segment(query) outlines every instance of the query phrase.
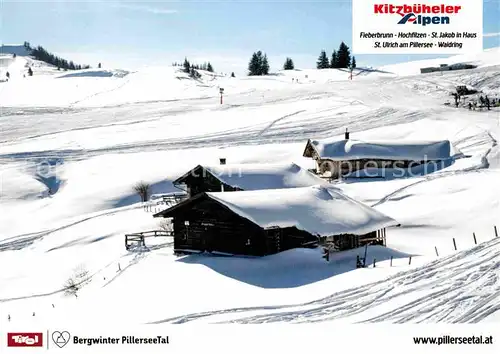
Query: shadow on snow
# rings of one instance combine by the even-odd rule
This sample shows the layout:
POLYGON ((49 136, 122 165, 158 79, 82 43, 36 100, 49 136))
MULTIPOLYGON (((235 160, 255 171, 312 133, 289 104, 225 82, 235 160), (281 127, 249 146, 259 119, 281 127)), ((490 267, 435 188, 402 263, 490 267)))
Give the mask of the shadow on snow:
MULTIPOLYGON (((299 287, 321 281, 337 275, 351 271, 356 269, 356 256, 364 257, 364 248, 356 249, 332 254, 328 263, 322 257, 322 250, 318 249, 293 249, 273 255, 262 257, 224 257, 207 254, 200 254, 185 256, 176 261, 188 264, 203 265, 220 274, 254 286, 271 289, 299 287)), ((368 248, 367 259, 367 265, 372 265, 374 257, 378 262, 394 258, 405 258, 410 255, 380 246, 373 246, 368 248)))

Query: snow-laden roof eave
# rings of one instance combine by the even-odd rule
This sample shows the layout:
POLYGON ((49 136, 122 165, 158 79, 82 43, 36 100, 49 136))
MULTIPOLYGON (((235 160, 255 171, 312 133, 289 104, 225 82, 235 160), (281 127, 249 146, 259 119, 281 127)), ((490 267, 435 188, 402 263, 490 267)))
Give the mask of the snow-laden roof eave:
MULTIPOLYGON (((270 229, 274 227, 284 228, 289 227, 295 227, 316 236, 324 237, 342 234, 349 234, 362 235, 385 228, 400 225, 397 221, 371 207, 353 199, 335 189, 335 193, 341 194, 345 199, 358 206, 361 211, 371 210, 377 214, 380 220, 373 220, 367 224, 351 227, 347 226, 323 231, 314 227, 307 227, 301 224, 299 220, 293 221, 294 220, 280 221, 273 221, 263 222, 254 218, 246 213, 237 205, 217 197, 216 193, 206 193, 208 197, 225 207, 229 209, 236 214, 241 217, 264 229, 270 229)), ((229 192, 232 193, 240 193, 238 192, 229 192)))
POLYGON ((315 236, 321 237, 325 237, 343 234, 364 235, 374 231, 379 230, 390 227, 395 227, 401 225, 397 221, 393 219, 388 217, 390 219, 383 222, 373 223, 368 226, 356 228, 351 228, 343 230, 337 230, 334 232, 323 232, 316 230, 310 229, 301 225, 300 223, 286 223, 278 225, 259 225, 259 223, 252 219, 244 216, 237 213, 238 215, 247 219, 266 230, 271 229, 278 227, 280 228, 295 227, 300 230, 305 231, 315 236))
POLYGON ((339 140, 323 142, 319 140, 310 141, 310 144, 316 152, 320 159, 326 159, 334 161, 345 161, 369 159, 377 160, 398 161, 442 161, 451 158, 453 148, 450 140, 432 141, 413 141, 400 144, 392 142, 378 141, 343 140, 339 140), (444 152, 447 147, 448 152, 444 152), (355 149, 360 151, 350 151, 355 149))

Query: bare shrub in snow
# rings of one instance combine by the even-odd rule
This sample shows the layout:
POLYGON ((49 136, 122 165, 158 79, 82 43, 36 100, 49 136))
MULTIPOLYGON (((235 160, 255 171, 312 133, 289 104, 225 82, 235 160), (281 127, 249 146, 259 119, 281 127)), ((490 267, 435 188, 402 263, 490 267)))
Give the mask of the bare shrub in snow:
POLYGON ((79 286, 71 276, 70 278, 68 278, 64 284, 64 294, 67 296, 76 296, 77 293, 80 288, 79 286))
POLYGON ((85 285, 90 282, 89 273, 82 264, 73 270, 73 274, 65 281, 64 286, 64 294, 67 296, 77 296, 78 291, 85 285))
POLYGON ((151 185, 143 181, 140 181, 133 186, 133 190, 140 196, 142 202, 146 202, 148 199, 150 193, 151 185))

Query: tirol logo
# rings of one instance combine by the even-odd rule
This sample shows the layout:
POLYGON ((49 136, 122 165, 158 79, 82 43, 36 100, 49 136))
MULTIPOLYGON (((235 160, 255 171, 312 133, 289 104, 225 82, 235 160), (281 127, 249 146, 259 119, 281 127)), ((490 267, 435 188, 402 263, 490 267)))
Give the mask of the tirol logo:
POLYGON ((43 347, 43 333, 7 333, 7 347, 43 347))
POLYGON ((374 4, 374 14, 396 14, 402 17, 397 23, 400 24, 412 23, 424 26, 432 24, 450 24, 450 17, 442 15, 456 14, 461 10, 462 6, 448 5, 443 4, 439 5, 431 5, 419 4, 407 5, 379 4, 374 4), (431 16, 426 14, 439 15, 437 16, 431 16))

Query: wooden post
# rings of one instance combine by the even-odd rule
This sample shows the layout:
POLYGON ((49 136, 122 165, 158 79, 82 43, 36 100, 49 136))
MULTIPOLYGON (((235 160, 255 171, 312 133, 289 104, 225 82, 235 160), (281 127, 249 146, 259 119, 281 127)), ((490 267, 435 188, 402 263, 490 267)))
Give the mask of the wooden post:
POLYGON ((373 266, 375 269, 376 265, 376 260, 374 257, 373 262, 373 266))
POLYGON ((477 241, 475 233, 473 233, 473 236, 475 244, 477 245, 477 241))
POLYGON ((220 87, 219 89, 220 93, 220 103, 222 106, 223 102, 223 98, 224 88, 220 87))
POLYGON ((393 260, 393 256, 391 256, 390 263, 391 268, 392 266, 393 260))
POLYGON ((495 237, 498 237, 498 233, 496 225, 495 227, 494 225, 495 237))
POLYGON ((410 256, 409 259, 409 265, 411 265, 412 256, 410 256))
POLYGON ((439 258, 439 255, 437 247, 435 246, 436 257, 437 255, 439 258))
POLYGON ((456 241, 454 237, 453 239, 454 249, 457 250, 456 241))

